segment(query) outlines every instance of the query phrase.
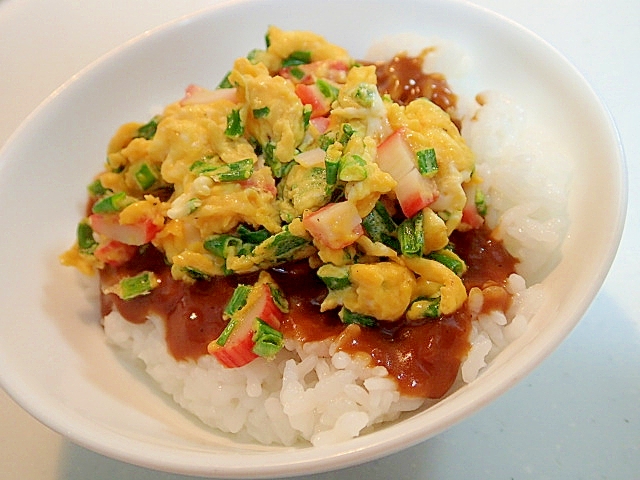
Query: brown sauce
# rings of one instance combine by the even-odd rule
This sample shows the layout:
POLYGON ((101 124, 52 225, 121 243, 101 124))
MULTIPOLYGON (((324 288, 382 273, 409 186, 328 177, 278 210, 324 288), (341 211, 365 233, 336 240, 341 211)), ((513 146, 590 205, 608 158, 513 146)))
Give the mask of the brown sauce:
POLYGON ((412 57, 404 55, 397 55, 391 61, 375 63, 378 83, 378 89, 383 93, 389 94, 394 101, 401 105, 405 105, 418 98, 426 97, 448 113, 456 105, 457 97, 449 86, 444 75, 437 73, 423 73, 423 57, 412 57))
MULTIPOLYGON (((287 297, 290 305, 290 312, 282 327, 285 336, 303 341, 313 341, 336 337, 345 331, 339 343, 341 349, 350 353, 368 355, 375 364, 385 366, 398 381, 399 389, 406 394, 434 398, 443 396, 455 380, 460 364, 469 347, 467 340, 471 321, 465 307, 451 315, 417 324, 404 321, 389 323, 382 322, 379 328, 350 328, 346 332, 335 311, 321 313, 319 306, 327 291, 304 260, 272 269, 271 274, 287 297)), ((154 313, 165 319, 167 344, 170 352, 177 360, 194 359, 207 354, 207 345, 220 334, 225 325, 221 313, 238 283, 252 284, 258 275, 218 277, 210 281, 200 281, 190 285, 173 279, 161 253, 150 247, 128 263, 118 268, 106 267, 100 275, 104 286, 114 284, 120 278, 145 270, 153 270, 161 281, 159 286, 147 295, 124 301, 113 294, 102 295, 103 314, 108 314, 114 306, 129 322, 143 323, 147 316, 154 313)), ((498 241, 492 240, 485 228, 463 233, 456 233, 454 238, 457 251, 468 264, 468 273, 462 278, 469 289, 473 286, 501 285, 513 270, 515 262, 498 241)))
POLYGON ((210 282, 201 281, 191 285, 173 279, 169 267, 164 260, 164 255, 153 247, 148 247, 143 252, 126 264, 116 268, 107 266, 101 272, 100 277, 102 285, 107 286, 114 284, 121 278, 134 275, 144 270, 153 271, 159 280, 159 286, 152 290, 150 294, 125 301, 113 294, 102 295, 102 315, 106 315, 115 307, 126 320, 137 324, 145 322, 149 315, 155 314, 165 319, 167 346, 173 357, 179 360, 194 359, 206 354, 208 344, 220 334, 226 324, 222 317, 222 311, 238 283, 254 283, 258 276, 219 277, 210 282))
POLYGON ((490 284, 502 285, 507 277, 515 271, 516 259, 507 252, 500 241, 494 239, 487 228, 481 228, 470 232, 462 232, 456 231, 450 236, 450 240, 459 256, 464 259, 467 264, 467 270, 463 278, 463 282, 468 291, 474 287, 483 288, 490 284))

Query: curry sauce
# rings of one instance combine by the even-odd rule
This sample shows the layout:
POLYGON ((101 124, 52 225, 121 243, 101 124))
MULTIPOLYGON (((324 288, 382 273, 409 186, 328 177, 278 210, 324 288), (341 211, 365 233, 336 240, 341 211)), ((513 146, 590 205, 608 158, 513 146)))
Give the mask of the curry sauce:
MULTIPOLYGON (((423 320, 417 324, 406 320, 383 324, 378 328, 344 327, 335 311, 321 312, 320 305, 328 290, 304 260, 271 269, 271 274, 289 300, 290 312, 282 327, 285 336, 304 342, 317 341, 340 336, 339 348, 349 353, 369 355, 375 364, 384 366, 397 381, 400 391, 407 395, 438 398, 445 394, 455 380, 459 367, 469 348, 468 338, 471 325, 471 316, 466 308, 434 320, 423 320)), ((148 248, 126 265, 115 268, 107 267, 101 271, 101 284, 106 285, 114 283, 120 278, 145 270, 153 271, 160 279, 160 285, 149 294, 125 301, 113 294, 102 295, 102 314, 106 315, 115 307, 129 322, 142 323, 153 313, 165 320, 167 346, 172 355, 179 360, 194 359, 207 353, 207 346, 226 326, 221 313, 237 285, 241 283, 251 284, 256 280, 257 274, 213 278, 211 281, 188 284, 173 279, 162 254, 153 248, 148 248)), ((456 247, 468 265, 468 273, 463 278, 468 288, 490 285, 503 285, 506 279, 514 270, 516 261, 504 248, 500 242, 492 239, 487 229, 483 228, 455 235, 456 247)))

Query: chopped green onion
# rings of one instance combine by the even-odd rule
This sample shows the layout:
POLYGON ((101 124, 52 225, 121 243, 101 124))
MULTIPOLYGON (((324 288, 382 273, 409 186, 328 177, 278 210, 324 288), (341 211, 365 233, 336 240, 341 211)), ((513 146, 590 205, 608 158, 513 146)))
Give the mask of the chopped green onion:
POLYGON ((306 103, 303 107, 303 126, 305 131, 306 131, 310 123, 311 116, 313 111, 311 106, 307 104, 306 103))
POLYGON ((258 49, 253 49, 247 54, 247 58, 251 63, 255 64, 258 63, 258 60, 260 56, 264 53, 264 50, 258 49))
POLYGON ((234 253, 242 247, 242 240, 229 234, 218 234, 210 237, 204 242, 204 248, 211 253, 221 258, 227 258, 230 253, 234 253))
POLYGON ((377 326, 377 320, 373 316, 366 315, 351 311, 344 307, 339 311, 339 316, 343 324, 355 324, 367 327, 373 327, 377 326))
POLYGON ((327 134, 322 134, 318 139, 318 143, 320 148, 326 151, 327 151, 330 146, 335 142, 335 140, 331 135, 327 134))
POLYGON ((253 287, 243 284, 239 284, 235 289, 230 299, 226 305, 223 311, 223 315, 225 318, 229 318, 246 305, 247 299, 253 287))
POLYGON ((136 171, 134 175, 136 181, 142 190, 145 191, 155 184, 158 178, 151 168, 147 163, 143 163, 136 171))
POLYGON ((424 244, 424 229, 423 225, 424 221, 423 214, 424 213, 420 212, 413 217, 402 222, 398 228, 398 239, 400 243, 400 249, 403 255, 413 257, 422 255, 424 244))
POLYGON ((408 318, 413 320, 427 318, 436 318, 440 315, 440 311, 439 307, 440 303, 440 296, 435 297, 419 297, 412 302, 406 314, 408 318))
POLYGON ((478 212, 481 216, 485 216, 487 212, 487 207, 486 198, 484 192, 480 188, 476 188, 474 201, 478 212))
POLYGON ((265 248, 268 253, 268 257, 278 261, 290 258, 294 252, 302 247, 306 247, 309 243, 305 238, 293 235, 286 228, 271 237, 260 245, 265 248))
POLYGON ((295 162, 291 161, 287 163, 282 163, 278 161, 274 161, 269 165, 275 178, 281 178, 285 176, 289 171, 292 167, 295 162))
POLYGON ((354 154, 349 154, 341 158, 339 162, 338 175, 338 179, 342 181, 361 181, 367 178, 368 175, 366 167, 366 161, 361 156, 354 154))
POLYGON ((280 162, 275 156, 276 144, 275 142, 269 141, 264 145, 263 149, 265 164, 270 167, 271 171, 275 178, 283 178, 292 166, 294 162, 290 161, 291 162, 284 163, 280 162))
POLYGON ((380 242, 397 251, 401 249, 398 241, 394 235, 398 227, 382 202, 377 202, 371 212, 363 218, 363 226, 369 237, 375 242, 380 242))
POLYGON ((225 89, 226 88, 233 88, 233 86, 229 80, 229 78, 230 72, 228 72, 223 78, 219 84, 217 88, 225 89))
POLYGON ((323 264, 317 271, 317 275, 330 290, 341 290, 351 285, 348 268, 336 266, 332 264, 323 264))
POLYGON ((216 340, 216 344, 220 346, 224 346, 228 340, 232 332, 238 324, 238 320, 232 317, 227 324, 219 336, 216 340))
POLYGON ((418 169, 423 176, 430 177, 434 176, 438 171, 438 165, 436 157, 435 149, 431 148, 423 150, 417 152, 417 161, 418 169))
POLYGON ((272 163, 277 160, 275 157, 276 143, 271 141, 264 145, 263 149, 265 157, 265 162, 268 164, 272 163))
POLYGON ((133 203, 135 199, 129 196, 124 192, 120 192, 104 197, 95 202, 92 208, 92 213, 113 213, 121 211, 127 206, 133 203))
POLYGON ((335 100, 338 96, 339 92, 338 88, 327 81, 323 79, 316 80, 316 85, 323 96, 331 100, 335 100))
POLYGON ((326 159, 325 161, 326 175, 326 182, 328 186, 333 186, 337 183, 339 170, 340 166, 340 161, 334 161, 326 159))
POLYGON ((284 337, 282 333, 269 325, 261 319, 256 318, 254 326, 254 330, 255 332, 252 338, 254 344, 252 352, 261 357, 271 358, 277 354, 281 350, 284 345, 284 337))
POLYGON ((466 265, 464 261, 457 255, 452 251, 447 249, 443 249, 438 251, 432 252, 426 257, 430 259, 434 260, 444 265, 455 273, 456 275, 461 276, 466 270, 466 265))
POLYGON ((193 267, 185 266, 187 267, 183 267, 183 271, 192 279, 198 281, 207 281, 211 280, 211 275, 208 274, 200 270, 193 267))
POLYGON ((148 294, 157 286, 158 282, 153 272, 145 271, 135 276, 123 278, 119 283, 119 291, 117 293, 119 297, 125 300, 148 294))
POLYGON ((187 210, 187 215, 191 214, 192 213, 202 206, 202 200, 198 198, 192 198, 187 201, 187 202, 185 206, 187 210))
POLYGON ((90 194, 90 195, 95 196, 100 196, 104 195, 110 191, 104 187, 101 182, 100 179, 97 179, 94 181, 87 187, 90 194))
POLYGON ((227 125, 225 131, 225 135, 229 137, 240 137, 244 132, 244 128, 240 114, 240 110, 234 109, 227 115, 227 125))
POLYGON ((142 138, 150 140, 154 137, 157 130, 159 120, 159 116, 155 116, 146 124, 141 126, 137 131, 135 138, 142 138))
POLYGON ((271 235, 268 230, 263 227, 255 231, 251 230, 241 223, 236 230, 237 234, 244 243, 258 244, 266 240, 271 235))
POLYGON ((342 134, 339 140, 341 144, 346 145, 355 132, 355 130, 350 123, 346 123, 342 125, 342 134))
POLYGON ((296 79, 298 80, 302 80, 306 75, 306 73, 301 69, 294 66, 295 67, 291 67, 289 71, 292 76, 296 79))
POLYGON ((365 83, 361 83, 356 89, 353 95, 353 97, 360 106, 367 108, 369 108, 373 106, 377 93, 376 87, 370 84, 365 83))
POLYGON ((307 64, 311 62, 311 51, 293 51, 287 58, 283 59, 282 64, 283 68, 300 65, 307 64))
POLYGON ((267 106, 261 108, 252 110, 253 116, 256 118, 264 118, 268 116, 270 112, 270 108, 267 106))
POLYGON ((280 288, 274 284, 270 283, 268 284, 273 301, 277 308, 284 313, 289 313, 289 305, 286 297, 280 288))
POLYGON ((211 177, 213 180, 221 182, 240 181, 248 179, 253 173, 253 160, 250 158, 227 164, 214 164, 210 163, 205 160, 199 160, 191 164, 190 171, 198 175, 205 175, 211 177))
POLYGON ((94 251, 98 244, 93 236, 93 230, 86 218, 84 220, 78 223, 77 230, 77 241, 80 252, 85 253, 91 253, 94 251))

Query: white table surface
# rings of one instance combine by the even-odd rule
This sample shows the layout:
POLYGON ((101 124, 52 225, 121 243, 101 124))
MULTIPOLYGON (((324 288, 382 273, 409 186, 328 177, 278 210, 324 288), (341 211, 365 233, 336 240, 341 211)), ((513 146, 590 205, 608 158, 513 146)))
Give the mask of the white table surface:
MULTIPOLYGON (((376 480, 389 479, 640 479, 640 249, 640 195, 637 182, 640 172, 640 2, 633 0, 478 0, 474 2, 500 13, 529 28, 555 46, 576 65, 607 104, 617 124, 627 156, 630 184, 630 200, 626 227, 617 259, 604 285, 589 311, 567 340, 541 366, 493 404, 453 428, 417 446, 375 462, 337 472, 305 476, 317 480, 344 478, 376 480)), ((123 42, 165 22, 213 4, 215 0, 84 0, 0 0, 0 146, 17 126, 52 91, 84 66, 123 42)), ((157 472, 121 463, 78 447, 34 420, 0 390, 0 480, 121 480, 184 480, 188 477, 157 472)))

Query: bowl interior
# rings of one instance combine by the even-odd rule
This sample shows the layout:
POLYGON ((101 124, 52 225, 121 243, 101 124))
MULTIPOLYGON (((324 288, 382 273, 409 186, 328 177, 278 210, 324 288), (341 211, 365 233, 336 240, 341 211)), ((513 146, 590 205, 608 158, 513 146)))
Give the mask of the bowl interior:
POLYGON ((274 1, 229 2, 143 35, 98 61, 59 89, 24 123, 0 153, 0 203, 3 207, 3 226, 0 236, 0 262, 5 276, 0 294, 5 309, 0 319, 0 375, 3 387, 33 416, 79 444, 109 456, 148 467, 181 473, 233 477, 253 477, 299 474, 344 467, 399 450, 439 432, 485 405, 529 372, 559 344, 580 319, 602 283, 612 261, 621 234, 626 198, 623 159, 615 129, 605 109, 581 76, 567 61, 540 39, 504 18, 462 2, 435 0, 392 2, 377 0, 362 2, 292 0, 274 1), (405 420, 335 447, 289 448, 242 444, 203 426, 177 409, 139 370, 118 356, 104 341, 92 282, 59 265, 56 257, 69 246, 85 200, 85 186, 102 164, 106 143, 119 124, 132 120, 144 121, 164 105, 181 97, 184 87, 191 83, 215 87, 235 58, 264 45, 264 33, 270 23, 285 29, 308 29, 325 35, 330 41, 347 47, 354 57, 363 57, 369 45, 384 35, 406 32, 448 39, 467 53, 471 62, 466 79, 449 79, 460 94, 471 95, 488 88, 502 91, 516 98, 550 133, 575 162, 568 209, 571 220, 560 263, 544 281, 551 294, 523 336, 505 350, 478 380, 463 388, 441 402, 405 420))

